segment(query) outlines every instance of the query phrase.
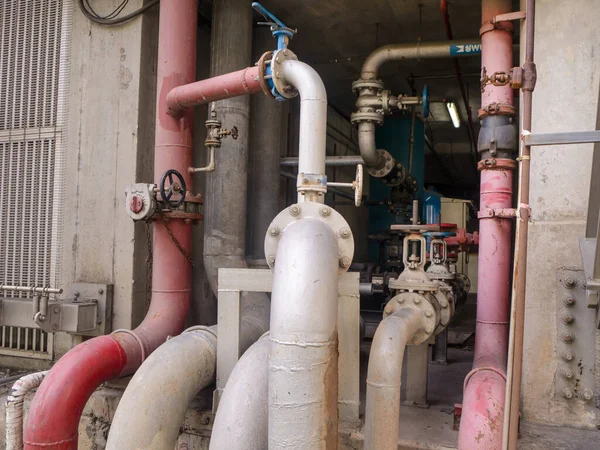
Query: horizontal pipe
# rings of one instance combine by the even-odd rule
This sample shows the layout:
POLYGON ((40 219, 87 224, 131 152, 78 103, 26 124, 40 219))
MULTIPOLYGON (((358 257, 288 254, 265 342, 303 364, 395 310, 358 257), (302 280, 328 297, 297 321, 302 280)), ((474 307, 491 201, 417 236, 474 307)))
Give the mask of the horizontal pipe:
POLYGON ((416 44, 393 44, 380 47, 371 53, 366 59, 362 67, 361 74, 361 78, 367 80, 377 79, 381 67, 386 63, 391 61, 404 60, 428 59, 446 57, 475 56, 480 54, 480 39, 470 39, 468 40, 458 40, 450 42, 420 42, 416 44))
MULTIPOLYGON (((361 156, 357 155, 350 156, 327 156, 325 162, 326 166, 355 166, 361 164, 365 164, 365 162, 361 156)), ((298 166, 299 162, 298 157, 286 157, 280 159, 280 165, 285 167, 289 167, 298 166)))
POLYGON ((59 288, 41 287, 30 287, 20 286, 4 285, 0 285, 0 291, 26 292, 29 292, 41 294, 59 294, 63 293, 63 289, 59 288))
POLYGON ((254 94, 260 92, 262 89, 259 79, 258 66, 252 66, 238 71, 175 87, 167 94, 166 101, 168 113, 173 116, 180 116, 187 108, 234 97, 247 94, 254 94))
MULTIPOLYGON (((355 201, 354 195, 339 189, 332 187, 328 189, 328 193, 337 195, 343 198, 345 198, 349 200, 353 200, 352 201, 354 205, 354 199, 355 201)), ((293 180, 297 180, 297 176, 291 173, 283 171, 280 171, 280 176, 293 180)))
POLYGON ((236 365, 229 378, 226 387, 221 398, 213 426, 210 443, 210 449, 217 450, 265 450, 268 446, 268 358, 270 346, 270 341, 266 333, 245 352, 236 365))
POLYGON ((398 446, 402 364, 405 347, 423 324, 421 311, 416 308, 408 307, 400 309, 395 313, 383 319, 377 328, 372 342, 368 365, 365 422, 365 434, 364 449, 396 450, 398 446))

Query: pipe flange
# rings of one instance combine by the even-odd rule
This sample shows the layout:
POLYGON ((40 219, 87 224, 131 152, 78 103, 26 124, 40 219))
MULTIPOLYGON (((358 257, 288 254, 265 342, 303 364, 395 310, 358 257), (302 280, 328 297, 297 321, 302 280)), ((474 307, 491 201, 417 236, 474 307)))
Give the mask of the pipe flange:
POLYGON ((339 271, 341 275, 349 269, 352 262, 354 251, 354 241, 351 229, 342 215, 338 212, 330 207, 320 203, 314 202, 305 202, 298 204, 294 204, 280 212, 271 223, 266 234, 264 247, 267 263, 272 271, 276 263, 276 256, 279 243, 287 227, 291 224, 299 220, 309 218, 323 221, 331 227, 338 239, 338 249, 339 271))
POLYGON ((365 111, 359 110, 359 111, 352 113, 350 121, 353 124, 364 122, 373 122, 379 125, 383 125, 384 119, 383 110, 380 112, 369 110, 365 111))
POLYGON ((289 49, 280 49, 273 53, 271 61, 271 70, 272 80, 276 90, 283 98, 290 99, 295 97, 298 95, 298 91, 293 87, 286 83, 283 73, 283 63, 287 60, 298 60, 297 56, 289 49))
MULTIPOLYGON (((378 149, 377 152, 382 157, 385 162, 385 166, 379 169, 373 168, 368 168, 368 172, 371 176, 379 178, 383 178, 389 175, 396 167, 396 162, 390 153, 383 149, 378 149)), ((400 184, 401 182, 397 183, 400 184)))
POLYGON ((359 95, 361 91, 365 89, 382 90, 384 89, 384 84, 382 80, 374 79, 358 79, 352 83, 352 91, 359 95))
POLYGON ((425 296, 411 292, 407 292, 396 295, 388 302, 384 310, 384 318, 393 314, 403 308, 412 308, 420 311, 422 315, 422 325, 412 338, 408 345, 418 345, 426 341, 432 336, 439 321, 439 316, 434 307, 425 296))
POLYGON ((517 165, 516 161, 511 159, 503 158, 488 158, 478 162, 477 166, 479 171, 488 170, 497 170, 501 171, 508 170, 515 170, 517 165))
POLYGON ((451 294, 452 290, 450 286, 443 282, 440 282, 440 289, 432 294, 434 296, 439 307, 439 321, 434 334, 437 335, 443 331, 449 324, 454 314, 454 306, 452 296, 451 294))
POLYGON ((262 55, 257 63, 258 68, 259 72, 259 82, 262 89, 265 94, 269 97, 275 100, 275 97, 271 91, 267 79, 267 68, 268 64, 267 61, 272 61, 273 51, 267 51, 262 55))

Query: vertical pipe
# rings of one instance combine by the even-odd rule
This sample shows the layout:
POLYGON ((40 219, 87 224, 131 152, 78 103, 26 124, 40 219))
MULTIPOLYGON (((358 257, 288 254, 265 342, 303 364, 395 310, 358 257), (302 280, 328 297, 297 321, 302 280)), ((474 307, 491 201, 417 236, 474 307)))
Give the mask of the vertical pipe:
MULTIPOLYGON (((227 128, 237 127, 238 131, 237 141, 231 138, 223 139, 221 147, 216 153, 215 160, 217 170, 206 174, 206 182, 204 206, 205 215, 204 260, 209 282, 214 293, 217 291, 217 272, 220 267, 242 268, 246 267, 245 258, 247 202, 246 196, 248 171, 249 97, 245 95, 216 102, 217 119, 227 128)), ((211 45, 211 77, 235 71, 247 66, 251 63, 252 37, 252 10, 246 0, 216 0, 213 4, 212 36, 211 45)))
MULTIPOLYGON (((515 251, 514 259, 511 322, 511 338, 509 343, 508 374, 503 436, 503 449, 508 450, 517 450, 517 445, 520 402, 523 354, 527 252, 529 213, 530 169, 530 160, 531 150, 529 146, 522 144, 520 158, 519 186, 518 219, 516 224, 515 251)), ((525 43, 525 61, 523 66, 533 79, 527 81, 523 88, 522 134, 531 132, 532 120, 532 95, 535 84, 535 69, 534 58, 535 0, 526 0, 525 43)))
MULTIPOLYGON (((458 450, 486 449, 496 450, 501 448, 506 385, 506 372, 509 310, 510 268, 512 219, 505 216, 500 212, 512 208, 512 171, 515 165, 511 159, 513 133, 512 118, 514 114, 512 89, 509 84, 502 86, 487 83, 483 85, 481 118, 483 127, 479 137, 479 150, 482 160, 478 165, 481 172, 480 214, 477 317, 475 351, 473 369, 465 379, 463 399, 463 411, 459 433, 458 450)), ((493 24, 493 17, 511 11, 512 2, 508 0, 483 0, 481 37, 482 47, 482 71, 490 77, 495 73, 510 73, 512 66, 512 24, 508 22, 493 24)))
MULTIPOLYGON (((140 325, 134 331, 124 330, 91 339, 77 346, 60 359, 41 384, 31 405, 24 438, 26 449, 69 450, 77 449, 80 416, 89 397, 100 384, 115 377, 133 373, 150 353, 154 351, 169 336, 177 335, 182 331, 190 302, 191 272, 187 258, 178 248, 173 239, 189 254, 191 250, 191 225, 180 218, 169 221, 170 234, 162 221, 154 221, 152 300, 148 313, 140 325)), ((197 0, 163 0, 160 4, 159 43, 157 71, 157 114, 156 118, 154 175, 157 183, 167 169, 177 169, 184 177, 190 191, 192 184, 187 170, 192 160, 192 112, 188 111, 178 119, 167 115, 166 96, 173 87, 193 81, 195 77, 197 16, 197 0)))
POLYGON ((271 325, 268 387, 269 391, 268 431, 269 439, 268 450, 305 450, 337 448, 337 372, 338 250, 337 239, 329 225, 320 220, 306 218, 288 225, 279 243, 274 270, 271 316, 271 325))

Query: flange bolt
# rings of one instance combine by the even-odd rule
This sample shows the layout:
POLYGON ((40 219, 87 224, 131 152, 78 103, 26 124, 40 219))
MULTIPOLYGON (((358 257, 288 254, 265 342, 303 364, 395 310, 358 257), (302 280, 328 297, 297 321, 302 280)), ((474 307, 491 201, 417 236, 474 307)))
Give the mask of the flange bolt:
POLYGON ((331 212, 331 210, 329 207, 325 206, 321 207, 319 212, 322 217, 326 217, 330 216, 331 212))
POLYGON ((565 361, 570 362, 574 360, 574 353, 570 351, 565 351, 562 356, 565 361))
POLYGON ((340 231, 339 233, 342 238, 346 239, 350 237, 351 235, 351 231, 349 227, 343 227, 340 231))
POLYGON ((275 262, 275 257, 274 255, 270 255, 267 259, 267 262, 269 266, 274 266, 275 262))
POLYGON ((564 305, 568 307, 572 307, 575 303, 575 298, 571 296, 566 296, 563 301, 564 305))
POLYGON ((280 231, 278 227, 277 226, 273 226, 269 228, 269 235, 273 237, 277 237, 280 233, 280 231))
POLYGON ((300 215, 301 210, 299 206, 297 205, 292 205, 289 209, 290 215, 293 215, 291 216, 296 217, 300 215))
POLYGON ((351 263, 351 262, 350 258, 346 257, 342 257, 339 261, 339 264, 341 268, 346 269, 350 267, 351 263))
POLYGON ((564 280, 564 286, 571 289, 574 288, 576 284, 576 280, 572 277, 571 276, 567 276, 564 280))
POLYGON ((562 322, 567 325, 572 324, 574 320, 574 317, 570 314, 564 314, 562 317, 562 322))
POLYGON ((571 389, 567 388, 566 387, 563 391, 563 397, 567 399, 572 399, 573 397, 573 393, 571 389))
POLYGON ((582 396, 584 400, 589 402, 590 401, 592 400, 594 396, 592 391, 589 389, 585 389, 582 396))
POLYGON ((569 332, 565 332, 562 334, 562 338, 563 342, 567 343, 571 343, 574 341, 575 337, 573 333, 569 332))
POLYGON ((417 297, 413 299, 413 303, 415 304, 419 304, 421 303, 421 299, 418 297, 417 297))
POLYGON ((433 315, 433 313, 429 310, 428 309, 425 313, 425 315, 427 318, 431 318, 433 315))
POLYGON ((568 380, 572 380, 574 377, 574 372, 568 369, 566 370, 564 370, 562 374, 563 379, 568 380))

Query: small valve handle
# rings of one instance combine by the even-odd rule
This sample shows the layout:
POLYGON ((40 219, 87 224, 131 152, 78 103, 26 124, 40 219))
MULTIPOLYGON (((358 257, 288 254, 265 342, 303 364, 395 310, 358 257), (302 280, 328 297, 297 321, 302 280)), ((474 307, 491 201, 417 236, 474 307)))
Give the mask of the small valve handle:
POLYGON ((160 181, 159 190, 162 198, 164 202, 174 209, 179 207, 185 202, 186 192, 186 186, 185 181, 181 173, 174 169, 170 169, 163 174, 160 181), (180 198, 172 201, 171 198, 176 191, 180 194, 180 198), (165 184, 167 180, 171 183, 167 186, 165 184), (177 179, 174 182, 173 176, 177 179))
POLYGON ((362 165, 358 163, 356 170, 356 174, 355 179, 352 183, 338 182, 327 182, 327 186, 336 187, 352 188, 355 192, 355 206, 357 207, 361 206, 362 200, 363 189, 364 181, 364 169, 362 165))
POLYGON ((277 50, 288 48, 287 47, 288 42, 298 31, 290 28, 258 2, 253 2, 251 7, 265 18, 266 22, 259 22, 258 25, 267 25, 271 27, 272 35, 277 39, 278 43, 277 50))

